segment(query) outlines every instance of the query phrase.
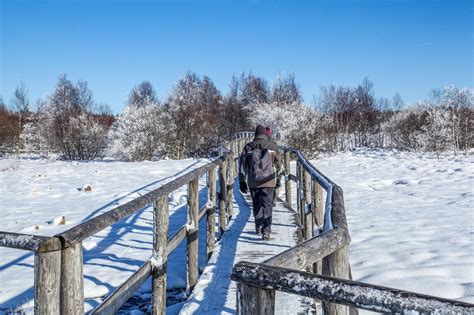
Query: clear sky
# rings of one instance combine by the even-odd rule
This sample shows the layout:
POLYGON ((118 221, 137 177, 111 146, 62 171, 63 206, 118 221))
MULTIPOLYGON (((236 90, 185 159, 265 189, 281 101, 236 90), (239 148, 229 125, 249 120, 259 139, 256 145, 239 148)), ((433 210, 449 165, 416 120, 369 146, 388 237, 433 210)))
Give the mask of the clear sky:
POLYGON ((227 93, 231 75, 251 71, 272 81, 280 74, 294 73, 302 91, 305 101, 310 104, 322 85, 335 84, 355 86, 367 75, 374 83, 376 95, 390 97, 398 91, 406 102, 414 102, 424 98, 434 88, 450 84, 462 87, 473 87, 473 38, 474 1, 451 0, 293 1, 190 1, 99 0, 89 1, 0 0, 0 95, 8 103, 18 82, 23 80, 33 101, 51 92, 59 74, 64 73, 73 81, 87 80, 97 101, 109 104, 114 112, 120 112, 132 87, 145 79, 151 81, 161 100, 165 99, 176 80, 190 70, 202 75, 209 75, 223 93, 227 93))

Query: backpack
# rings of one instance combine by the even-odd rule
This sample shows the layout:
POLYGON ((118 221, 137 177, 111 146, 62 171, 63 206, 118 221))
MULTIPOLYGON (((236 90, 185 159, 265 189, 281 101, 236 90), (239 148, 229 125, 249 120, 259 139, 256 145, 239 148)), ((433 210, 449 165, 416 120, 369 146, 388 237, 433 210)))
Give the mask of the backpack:
POLYGON ((267 149, 261 149, 255 148, 249 153, 248 168, 249 187, 257 187, 271 180, 275 179, 275 171, 273 163, 273 158, 271 152, 267 149))

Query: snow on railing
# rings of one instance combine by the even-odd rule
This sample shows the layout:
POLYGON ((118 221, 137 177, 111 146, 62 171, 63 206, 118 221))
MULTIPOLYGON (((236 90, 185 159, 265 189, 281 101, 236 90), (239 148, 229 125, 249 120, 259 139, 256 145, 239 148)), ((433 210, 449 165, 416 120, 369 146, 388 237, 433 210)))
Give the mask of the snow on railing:
POLYGON ((326 198, 324 216, 324 225, 323 230, 327 231, 333 228, 331 217, 333 187, 335 184, 308 161, 304 157, 300 150, 293 148, 282 148, 285 150, 294 153, 297 157, 298 161, 302 164, 306 171, 308 171, 312 178, 316 179, 319 184, 324 188, 327 194, 326 198))

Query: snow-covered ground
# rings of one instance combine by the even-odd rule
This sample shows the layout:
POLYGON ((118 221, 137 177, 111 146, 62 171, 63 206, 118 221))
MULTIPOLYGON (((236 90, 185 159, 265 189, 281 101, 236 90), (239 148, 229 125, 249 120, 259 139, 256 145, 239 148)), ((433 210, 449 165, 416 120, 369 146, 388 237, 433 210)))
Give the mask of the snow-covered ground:
MULTIPOLYGON (((352 241, 350 251, 353 276, 357 280, 466 301, 474 303, 474 228, 473 189, 474 183, 473 156, 444 157, 439 160, 432 156, 409 153, 378 151, 359 151, 324 157, 313 161, 314 165, 343 188, 352 241)), ((208 160, 192 160, 131 163, 105 161, 99 162, 66 162, 42 160, 5 158, 0 160, 0 179, 1 211, 0 230, 43 235, 53 235, 87 219, 159 186, 175 177, 178 172, 185 172, 204 164, 208 160), (67 224, 58 224, 63 215, 67 224)), ((152 235, 152 213, 148 207, 137 214, 86 240, 84 256, 85 289, 89 309, 98 303, 96 298, 111 291, 135 271, 151 255, 152 235)), ((29 252, 0 248, 0 310, 22 305, 23 309, 31 310, 33 294, 33 256, 29 252)), ((185 271, 185 246, 181 246, 169 259, 169 286, 177 288, 184 287, 185 271)), ((186 221, 186 189, 184 187, 170 196, 171 234, 186 221)), ((143 299, 149 298, 149 282, 141 290, 143 299)), ((204 203, 206 191, 202 189, 200 199, 204 203)), ((178 305, 167 310, 178 311, 178 305)), ((205 244, 202 232, 200 244, 205 244)))
MULTIPOLYGON (((0 231, 6 231, 50 236, 65 230, 81 222, 126 202, 160 186, 178 176, 207 163, 207 159, 193 160, 146 162, 137 163, 104 161, 98 162, 69 162, 34 159, 0 159, 0 180, 1 210, 0 231), (61 216, 65 217, 66 225, 58 224, 61 216)), ((87 300, 87 310, 97 304, 97 298, 111 292, 141 266, 146 259, 150 257, 153 242, 152 231, 153 214, 149 206, 138 213, 83 241, 84 251, 85 296, 87 300)), ((33 256, 30 252, 0 247, 0 309, 8 309, 20 306, 23 310, 32 311, 33 287, 33 256)), ((168 288, 185 288, 186 271, 184 242, 169 258, 169 263, 168 288)), ((169 196, 170 208, 170 236, 186 222, 186 186, 169 196)), ((206 203, 205 177, 200 179, 200 204, 206 203)), ((145 299, 151 284, 149 280, 143 287, 145 299)), ((205 243, 205 232, 199 235, 201 245, 205 243)), ((177 289, 177 299, 183 294, 177 289)), ((205 261, 201 260, 199 265, 203 268, 205 261)), ((200 246, 200 250, 205 252, 205 246, 200 246)), ((205 254, 201 252, 200 257, 204 258, 205 254)))
POLYGON ((443 157, 439 160, 433 156, 402 152, 372 151, 357 151, 334 155, 311 161, 314 165, 344 189, 344 196, 350 232, 352 239, 350 250, 350 261, 354 279, 370 283, 387 286, 474 303, 474 205, 473 201, 474 179, 474 156, 443 157))

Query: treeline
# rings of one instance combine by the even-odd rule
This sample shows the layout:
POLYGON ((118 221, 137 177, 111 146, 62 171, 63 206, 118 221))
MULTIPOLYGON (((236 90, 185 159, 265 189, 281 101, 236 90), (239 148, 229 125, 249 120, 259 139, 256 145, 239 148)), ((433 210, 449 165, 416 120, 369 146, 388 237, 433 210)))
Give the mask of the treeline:
POLYGON ((427 100, 411 106, 406 105, 398 93, 390 99, 375 97, 373 82, 365 78, 357 87, 330 86, 322 87, 312 106, 304 105, 301 93, 293 75, 278 78, 271 84, 263 78, 250 73, 232 77, 227 94, 223 95, 208 76, 201 77, 191 72, 178 80, 166 99, 160 100, 150 82, 144 81, 133 88, 122 114, 113 116, 108 106, 96 102, 86 81, 73 83, 65 75, 59 76, 56 86, 48 98, 36 101, 36 111, 31 109, 25 84, 19 84, 8 106, 0 99, 0 153, 25 152, 54 153, 67 160, 85 160, 101 158, 106 155, 125 160, 149 160, 155 158, 181 159, 187 157, 206 156, 215 147, 237 131, 252 130, 259 123, 270 126, 286 145, 300 147, 307 155, 315 155, 321 151, 339 151, 362 147, 386 147, 404 150, 418 150, 440 152, 449 150, 456 153, 473 148, 473 90, 449 86, 433 91, 427 100))

